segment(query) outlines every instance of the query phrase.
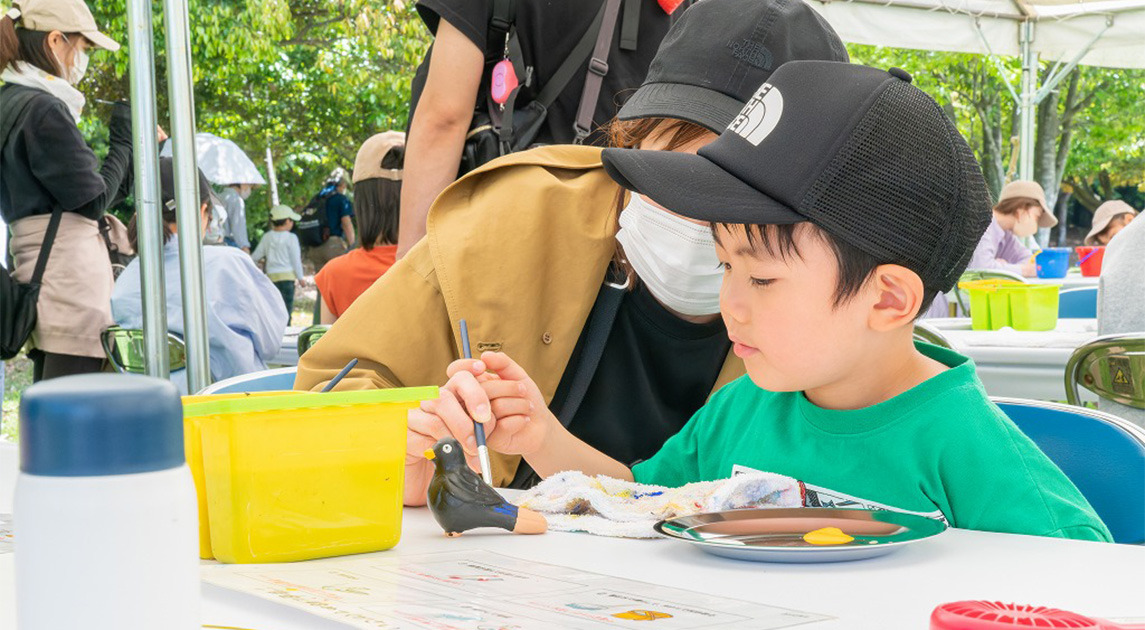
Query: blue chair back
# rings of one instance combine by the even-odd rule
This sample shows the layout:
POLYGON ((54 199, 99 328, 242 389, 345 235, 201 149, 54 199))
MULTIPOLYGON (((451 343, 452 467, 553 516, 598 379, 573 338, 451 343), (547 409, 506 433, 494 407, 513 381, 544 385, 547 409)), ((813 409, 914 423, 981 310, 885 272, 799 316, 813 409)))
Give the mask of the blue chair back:
POLYGON ((1145 544, 1145 430, 1117 417, 1091 409, 1031 400, 995 398, 995 402, 1007 415, 1066 475, 1079 489, 1109 529, 1116 543, 1145 544))
POLYGON ((1083 287, 1060 291, 1059 297, 1059 318, 1097 318, 1097 287, 1083 287))
POLYGON ((199 394, 239 393, 265 391, 293 390, 297 367, 279 368, 241 375, 217 382, 201 390, 199 394))

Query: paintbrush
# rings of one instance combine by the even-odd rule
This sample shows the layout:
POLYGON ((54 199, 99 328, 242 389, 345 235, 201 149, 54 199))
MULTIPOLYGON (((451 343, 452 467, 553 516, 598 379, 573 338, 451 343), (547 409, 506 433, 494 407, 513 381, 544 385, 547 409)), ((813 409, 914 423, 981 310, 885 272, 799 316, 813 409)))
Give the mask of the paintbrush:
MULTIPOLYGON (((482 423, 474 421, 474 434, 478 450, 478 454, 483 480, 492 487, 493 484, 489 452, 486 443, 484 427, 482 423)), ((459 323, 463 354, 464 359, 472 359, 467 323, 465 319, 461 319, 459 323)))

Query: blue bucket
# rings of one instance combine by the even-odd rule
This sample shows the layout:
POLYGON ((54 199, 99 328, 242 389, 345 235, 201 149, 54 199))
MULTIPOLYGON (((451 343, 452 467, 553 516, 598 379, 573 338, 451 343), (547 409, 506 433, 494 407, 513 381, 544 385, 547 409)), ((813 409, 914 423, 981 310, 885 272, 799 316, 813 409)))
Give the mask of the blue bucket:
POLYGON ((1071 250, 1068 248, 1047 248, 1038 253, 1035 260, 1038 278, 1063 278, 1067 275, 1069 267, 1069 261, 1071 250))

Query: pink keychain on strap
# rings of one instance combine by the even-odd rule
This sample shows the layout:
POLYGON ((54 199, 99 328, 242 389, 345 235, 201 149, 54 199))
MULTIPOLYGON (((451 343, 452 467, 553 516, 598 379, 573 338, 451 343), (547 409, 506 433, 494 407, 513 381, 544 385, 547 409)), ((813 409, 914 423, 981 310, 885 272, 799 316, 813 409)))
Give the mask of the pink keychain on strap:
POLYGON ((492 70, 490 87, 492 100, 499 105, 503 105, 509 98, 514 89, 518 87, 519 81, 514 69, 512 62, 506 58, 497 63, 492 70))

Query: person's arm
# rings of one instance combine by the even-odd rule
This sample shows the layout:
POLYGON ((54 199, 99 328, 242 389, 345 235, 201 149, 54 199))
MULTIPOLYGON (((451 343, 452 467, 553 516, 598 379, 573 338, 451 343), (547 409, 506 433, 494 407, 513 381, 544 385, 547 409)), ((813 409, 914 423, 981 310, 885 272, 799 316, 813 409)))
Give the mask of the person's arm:
POLYGON ((426 220, 430 206, 439 193, 456 178, 466 134, 471 123, 484 63, 484 54, 475 44, 443 18, 438 27, 430 59, 426 84, 413 117, 407 141, 401 194, 398 257, 403 257, 426 232, 426 220))
MULTIPOLYGON (((967 267, 968 270, 1000 270, 1007 271, 1021 275, 1033 275, 1025 273, 1026 269, 1024 264, 1011 261, 1005 257, 1014 253, 1008 250, 1006 245, 1007 235, 1012 240, 1017 241, 1006 232, 992 224, 985 232, 975 249, 967 267)), ((1030 257, 1027 249, 1026 254, 1026 261, 1030 257)))
POLYGON ((300 283, 304 283, 304 273, 302 265, 300 244, 298 239, 295 235, 291 234, 291 238, 287 239, 290 252, 291 263, 297 279, 300 283))
POLYGON ((320 315, 320 323, 326 325, 331 325, 337 320, 337 316, 332 313, 327 303, 325 295, 321 296, 320 315))
POLYGON ((352 219, 352 215, 343 215, 340 221, 346 242, 348 248, 353 248, 356 238, 352 219))
POLYGON ((266 256, 267 243, 268 239, 266 234, 264 234, 263 238, 261 238, 253 253, 251 254, 251 258, 257 263, 263 260, 266 256))
POLYGON ((122 185, 130 176, 132 160, 132 146, 130 108, 124 104, 115 104, 110 122, 109 151, 102 164, 97 167, 96 157, 84 140, 71 116, 62 103, 57 101, 42 111, 39 118, 26 128, 29 163, 34 176, 50 192, 65 211, 73 211, 92 220, 98 219, 116 198, 122 185))

